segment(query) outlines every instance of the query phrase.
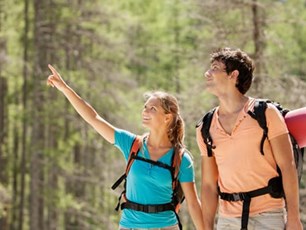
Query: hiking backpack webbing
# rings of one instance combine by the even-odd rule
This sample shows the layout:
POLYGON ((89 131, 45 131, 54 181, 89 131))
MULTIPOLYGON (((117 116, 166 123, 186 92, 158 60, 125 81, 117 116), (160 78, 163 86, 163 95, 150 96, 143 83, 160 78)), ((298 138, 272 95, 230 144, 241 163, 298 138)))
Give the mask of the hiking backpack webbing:
POLYGON ((214 112, 215 112, 216 108, 213 108, 213 109, 206 113, 204 117, 203 118, 200 123, 198 123, 196 127, 198 127, 202 124, 201 132, 203 140, 206 145, 208 157, 212 157, 212 149, 214 149, 217 147, 213 145, 213 141, 209 131, 210 129, 213 116, 214 112))
POLYGON ((137 155, 139 151, 142 141, 142 137, 136 136, 132 144, 125 173, 117 180, 111 188, 114 190, 121 184, 123 180, 125 180, 124 185, 124 189, 120 195, 118 201, 118 203, 115 209, 117 212, 121 207, 121 210, 126 209, 131 209, 148 213, 155 213, 165 211, 173 211, 177 218, 179 227, 181 230, 183 229, 178 214, 180 203, 184 201, 184 197, 180 200, 177 195, 180 193, 181 188, 178 179, 178 172, 184 150, 180 149, 178 154, 176 153, 173 154, 171 160, 171 166, 159 161, 154 161, 137 155), (126 190, 126 179, 130 169, 134 160, 140 160, 169 170, 172 178, 172 188, 173 192, 172 197, 172 201, 168 203, 164 204, 150 205, 145 205, 137 203, 130 201, 125 198, 126 202, 124 202, 120 205, 122 196, 125 196, 126 190))
MULTIPOLYGON (((227 193, 221 192, 218 185, 218 191, 220 198, 224 200, 233 202, 238 201, 242 201, 243 203, 241 221, 241 230, 247 230, 249 215, 249 211, 251 200, 251 198, 267 194, 269 194, 274 198, 279 198, 284 197, 284 194, 282 186, 282 181, 281 177, 274 177, 269 180, 268 186, 250 191, 246 192, 234 193, 227 193)), ((204 115, 201 123, 196 126, 199 127, 202 123, 201 133, 204 143, 206 144, 208 157, 212 157, 212 149, 215 149, 216 147, 213 143, 213 141, 209 131, 214 113, 217 108, 214 108, 204 115)), ((255 113, 248 113, 251 117, 257 120, 260 126, 263 130, 263 135, 260 146, 261 154, 263 154, 263 145, 268 133, 268 129, 266 124, 265 111, 267 107, 266 103, 258 103, 261 101, 256 101, 254 108, 255 113)))
MULTIPOLYGON (((269 100, 265 99, 257 99, 255 102, 253 113, 252 111, 248 111, 248 114, 257 121, 260 126, 263 130, 263 134, 260 146, 260 151, 262 155, 264 155, 263 146, 264 146, 264 142, 268 137, 268 129, 266 120, 265 111, 266 110, 268 106, 267 104, 269 103, 276 107, 284 118, 289 111, 288 109, 284 109, 279 103, 269 100)), ((290 138, 291 140, 292 148, 294 156, 295 164, 298 176, 298 182, 300 183, 303 170, 303 165, 304 149, 306 148, 299 148, 298 144, 295 138, 289 133, 290 138)), ((278 166, 277 165, 277 170, 279 174, 281 176, 281 172, 278 166)))
MULTIPOLYGON (((264 151, 263 149, 265 140, 268 139, 268 130, 265 112, 267 108, 269 103, 276 107, 281 114, 284 118, 289 111, 288 109, 284 109, 279 103, 266 99, 256 99, 253 112, 248 110, 248 114, 254 119, 255 119, 263 130, 263 134, 260 146, 260 151, 262 155, 264 155, 264 151)), ((295 164, 298 176, 298 183, 300 183, 303 170, 303 164, 304 148, 299 148, 298 144, 294 137, 289 133, 290 138, 295 162, 295 164)), ((285 195, 282 182, 282 176, 281 171, 278 165, 277 166, 277 171, 279 175, 279 176, 275 178, 278 181, 276 186, 277 188, 276 190, 274 186, 274 188, 276 193, 276 197, 272 196, 272 197, 277 198, 284 197, 285 199, 285 195)))
MULTIPOLYGON (((218 185, 217 185, 220 198, 224 200, 234 202, 238 201, 242 201, 243 203, 241 219, 241 230, 247 230, 249 215, 249 211, 251 200, 251 198, 269 193, 273 193, 276 199, 279 195, 276 192, 279 186, 279 180, 277 176, 276 178, 272 178, 269 182, 268 186, 258 189, 252 191, 236 193, 225 193, 221 191, 218 185)), ((208 157, 212 157, 212 150, 217 147, 213 144, 213 140, 211 136, 209 131, 211 124, 214 112, 215 112, 216 108, 215 108, 206 113, 202 120, 202 122, 197 125, 198 128, 202 123, 201 133, 203 140, 206 145, 208 157)))

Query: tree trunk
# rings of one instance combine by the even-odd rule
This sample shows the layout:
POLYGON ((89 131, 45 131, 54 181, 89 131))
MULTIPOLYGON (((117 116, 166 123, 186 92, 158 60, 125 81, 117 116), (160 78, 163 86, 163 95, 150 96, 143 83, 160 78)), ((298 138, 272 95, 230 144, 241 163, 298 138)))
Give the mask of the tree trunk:
MULTIPOLYGON (((80 226, 80 220, 79 211, 69 209, 65 214, 65 229, 70 230, 77 229, 81 229, 80 226)), ((70 180, 66 182, 66 191, 71 194, 73 194, 75 198, 79 198, 81 194, 80 187, 82 186, 80 182, 78 180, 78 171, 75 171, 73 175, 71 180, 70 180)), ((80 168, 81 156, 81 144, 77 143, 76 143, 74 147, 73 154, 73 161, 76 169, 80 168)))
MULTIPOLYGON (((18 218, 19 208, 19 203, 20 197, 18 184, 19 180, 19 161, 20 155, 19 157, 20 151, 20 132, 19 134, 20 127, 20 123, 16 121, 15 121, 13 125, 13 146, 12 150, 13 160, 13 172, 12 191, 13 189, 12 200, 13 203, 12 208, 13 206, 12 213, 12 217, 10 229, 14 230, 18 229, 17 224, 19 225, 20 221, 19 216, 18 218)), ((15 85, 14 102, 16 105, 20 104, 20 100, 18 92, 19 92, 19 89, 15 85)))
POLYGON ((262 61, 263 57, 263 52, 265 47, 264 32, 265 18, 264 11, 263 7, 260 7, 257 0, 253 0, 252 3, 253 23, 253 39, 255 48, 254 59, 256 67, 256 77, 254 80, 254 86, 256 94, 260 92, 260 88, 262 75, 264 66, 262 61))
POLYGON ((7 140, 7 103, 5 99, 6 99, 7 89, 7 79, 0 76, 0 184, 4 185, 4 194, 1 194, 0 201, 1 202, 3 207, 0 207, 3 210, 2 215, 0 215, 0 222, 1 230, 5 230, 8 229, 8 218, 7 214, 8 210, 8 205, 9 200, 7 200, 7 193, 5 187, 6 189, 8 181, 7 168, 7 157, 4 151, 5 144, 7 140))
POLYGON ((45 229, 44 222, 44 187, 45 179, 44 172, 45 138, 45 125, 44 120, 45 116, 45 104, 46 104, 44 92, 45 92, 45 83, 47 75, 47 65, 49 61, 48 53, 48 49, 47 47, 50 42, 49 40, 50 36, 50 29, 48 28, 49 18, 48 16, 52 13, 47 0, 34 0, 34 13, 35 17, 34 22, 34 52, 33 95, 33 113, 32 118, 33 118, 31 146, 30 167, 30 230, 38 230, 45 229))
POLYGON ((6 100, 7 88, 7 79, 3 77, 0 74, 0 183, 4 184, 4 185, 8 183, 6 169, 7 161, 7 157, 4 151, 7 138, 7 104, 6 100))
POLYGON ((181 89, 179 72, 180 66, 180 38, 179 19, 179 10, 177 2, 177 0, 173 7, 174 32, 174 42, 175 46, 174 63, 173 62, 174 68, 174 72, 173 70, 174 78, 175 91, 178 95, 180 93, 181 89))
POLYGON ((23 212, 24 211, 25 185, 26 168, 27 160, 27 150, 26 146, 27 146, 26 140, 27 136, 28 112, 27 102, 28 98, 28 67, 27 69, 28 63, 28 47, 29 43, 28 39, 29 25, 29 0, 24 0, 24 21, 25 25, 24 29, 23 44, 24 51, 23 56, 23 82, 22 103, 24 116, 22 122, 22 139, 21 150, 20 173, 20 193, 19 200, 20 198, 19 209, 19 221, 18 230, 23 230, 24 215, 23 212))
MULTIPOLYGON (((2 212, 0 216, 0 230, 8 230, 8 218, 7 214, 9 210, 8 209, 10 200, 8 200, 8 193, 6 189, 8 184, 8 175, 7 171, 8 169, 7 165, 8 157, 6 149, 7 149, 8 127, 8 111, 7 113, 8 106, 7 99, 6 101, 8 90, 8 83, 6 78, 2 75, 5 58, 0 59, 0 185, 3 185, 3 191, 0 191, 5 194, 0 194, 0 201, 2 207, 0 207, 2 212)), ((5 38, 0 37, 0 57, 6 57, 6 42, 5 38)), ((2 34, 2 24, 4 20, 2 16, 4 12, 4 8, 2 6, 4 3, 0 0, 0 34, 2 34)))

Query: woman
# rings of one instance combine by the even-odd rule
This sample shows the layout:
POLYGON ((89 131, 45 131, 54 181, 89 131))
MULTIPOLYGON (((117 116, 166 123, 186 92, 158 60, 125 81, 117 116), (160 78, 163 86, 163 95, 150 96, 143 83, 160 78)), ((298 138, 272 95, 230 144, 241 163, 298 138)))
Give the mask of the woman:
MULTIPOLYGON (((166 164, 171 165, 171 161, 172 155, 178 152, 177 149, 183 148, 184 128, 184 124, 179 112, 179 108, 176 98, 164 92, 156 92, 148 95, 142 114, 142 123, 149 131, 143 141, 140 153, 142 157, 154 161, 159 161, 166 164)), ((143 161, 135 161, 129 172, 127 179, 126 200, 144 205, 152 205, 163 204, 171 201, 172 197, 172 179, 170 173, 159 167, 155 167, 147 162, 143 161)), ((116 128, 99 116, 96 111, 70 88, 64 81, 56 70, 50 65, 48 66, 53 74, 48 77, 47 84, 55 87, 63 93, 83 119, 91 125, 105 140, 119 148, 127 161, 132 143, 136 135, 124 130, 116 128)), ((126 207, 122 212, 119 229, 122 230, 150 229, 179 230, 179 223, 176 214, 172 210, 155 213, 149 213, 142 211, 136 211, 126 207)), ((186 151, 182 156, 178 178, 179 180, 187 202, 188 208, 194 224, 198 230, 204 230, 202 214, 194 180, 194 173, 192 161, 190 156, 186 151)))

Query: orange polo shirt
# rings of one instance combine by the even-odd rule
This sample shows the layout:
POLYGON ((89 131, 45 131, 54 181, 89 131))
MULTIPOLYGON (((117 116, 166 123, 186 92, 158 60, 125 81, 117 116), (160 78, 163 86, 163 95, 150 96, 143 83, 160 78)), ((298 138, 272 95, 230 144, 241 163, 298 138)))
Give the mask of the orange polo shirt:
MULTIPOLYGON (((269 180, 278 175, 276 168, 276 163, 274 159, 272 150, 269 141, 266 140, 264 144, 264 156, 260 152, 260 143, 262 138, 263 132, 257 121, 250 116, 247 112, 254 109, 255 98, 250 98, 239 114, 235 125, 231 134, 227 134, 222 127, 218 120, 218 107, 213 116, 210 131, 211 136, 216 147, 213 151, 213 156, 216 161, 219 173, 218 178, 218 184, 222 192, 233 193, 250 191, 267 186, 269 180)), ((266 117, 268 130, 268 139, 271 140, 276 137, 289 132, 282 116, 275 107, 269 104, 266 113, 266 117)), ((267 211, 284 207, 284 199, 277 199, 273 198, 268 194, 252 198, 250 208, 250 215, 252 215, 267 211)), ((219 216, 236 217, 241 216, 242 210, 242 201, 234 202, 226 201, 219 199, 219 216)), ((197 141, 202 155, 207 156, 207 150, 201 134, 201 127, 197 127, 197 141)))

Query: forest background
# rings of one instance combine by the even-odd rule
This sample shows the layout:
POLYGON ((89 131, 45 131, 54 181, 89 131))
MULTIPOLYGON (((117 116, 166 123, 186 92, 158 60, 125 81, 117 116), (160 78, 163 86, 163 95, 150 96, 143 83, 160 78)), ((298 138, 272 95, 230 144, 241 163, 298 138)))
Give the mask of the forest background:
MULTIPOLYGON (((209 65, 209 53, 219 47, 238 47, 249 53, 256 63, 256 76, 250 95, 256 97, 270 98, 290 109, 306 106, 306 2, 302 0, 205 0, 120 0, 0 0, 0 230, 40 230, 117 229, 120 216, 114 209, 120 191, 111 191, 110 186, 124 170, 124 161, 119 150, 107 143, 80 118, 59 91, 46 87, 46 79, 50 73, 46 64, 52 63, 73 88, 107 120, 116 126, 140 134, 145 131, 141 126, 141 112, 143 105, 143 92, 155 90, 167 90, 178 97, 186 127, 186 144, 194 158, 198 190, 200 185, 200 156, 195 139, 195 125, 202 115, 216 104, 216 99, 205 92, 203 74, 209 65)), ((301 210, 303 221, 306 227, 305 175, 301 185, 301 210)), ((184 205, 181 215, 185 230, 195 229, 184 205)))

